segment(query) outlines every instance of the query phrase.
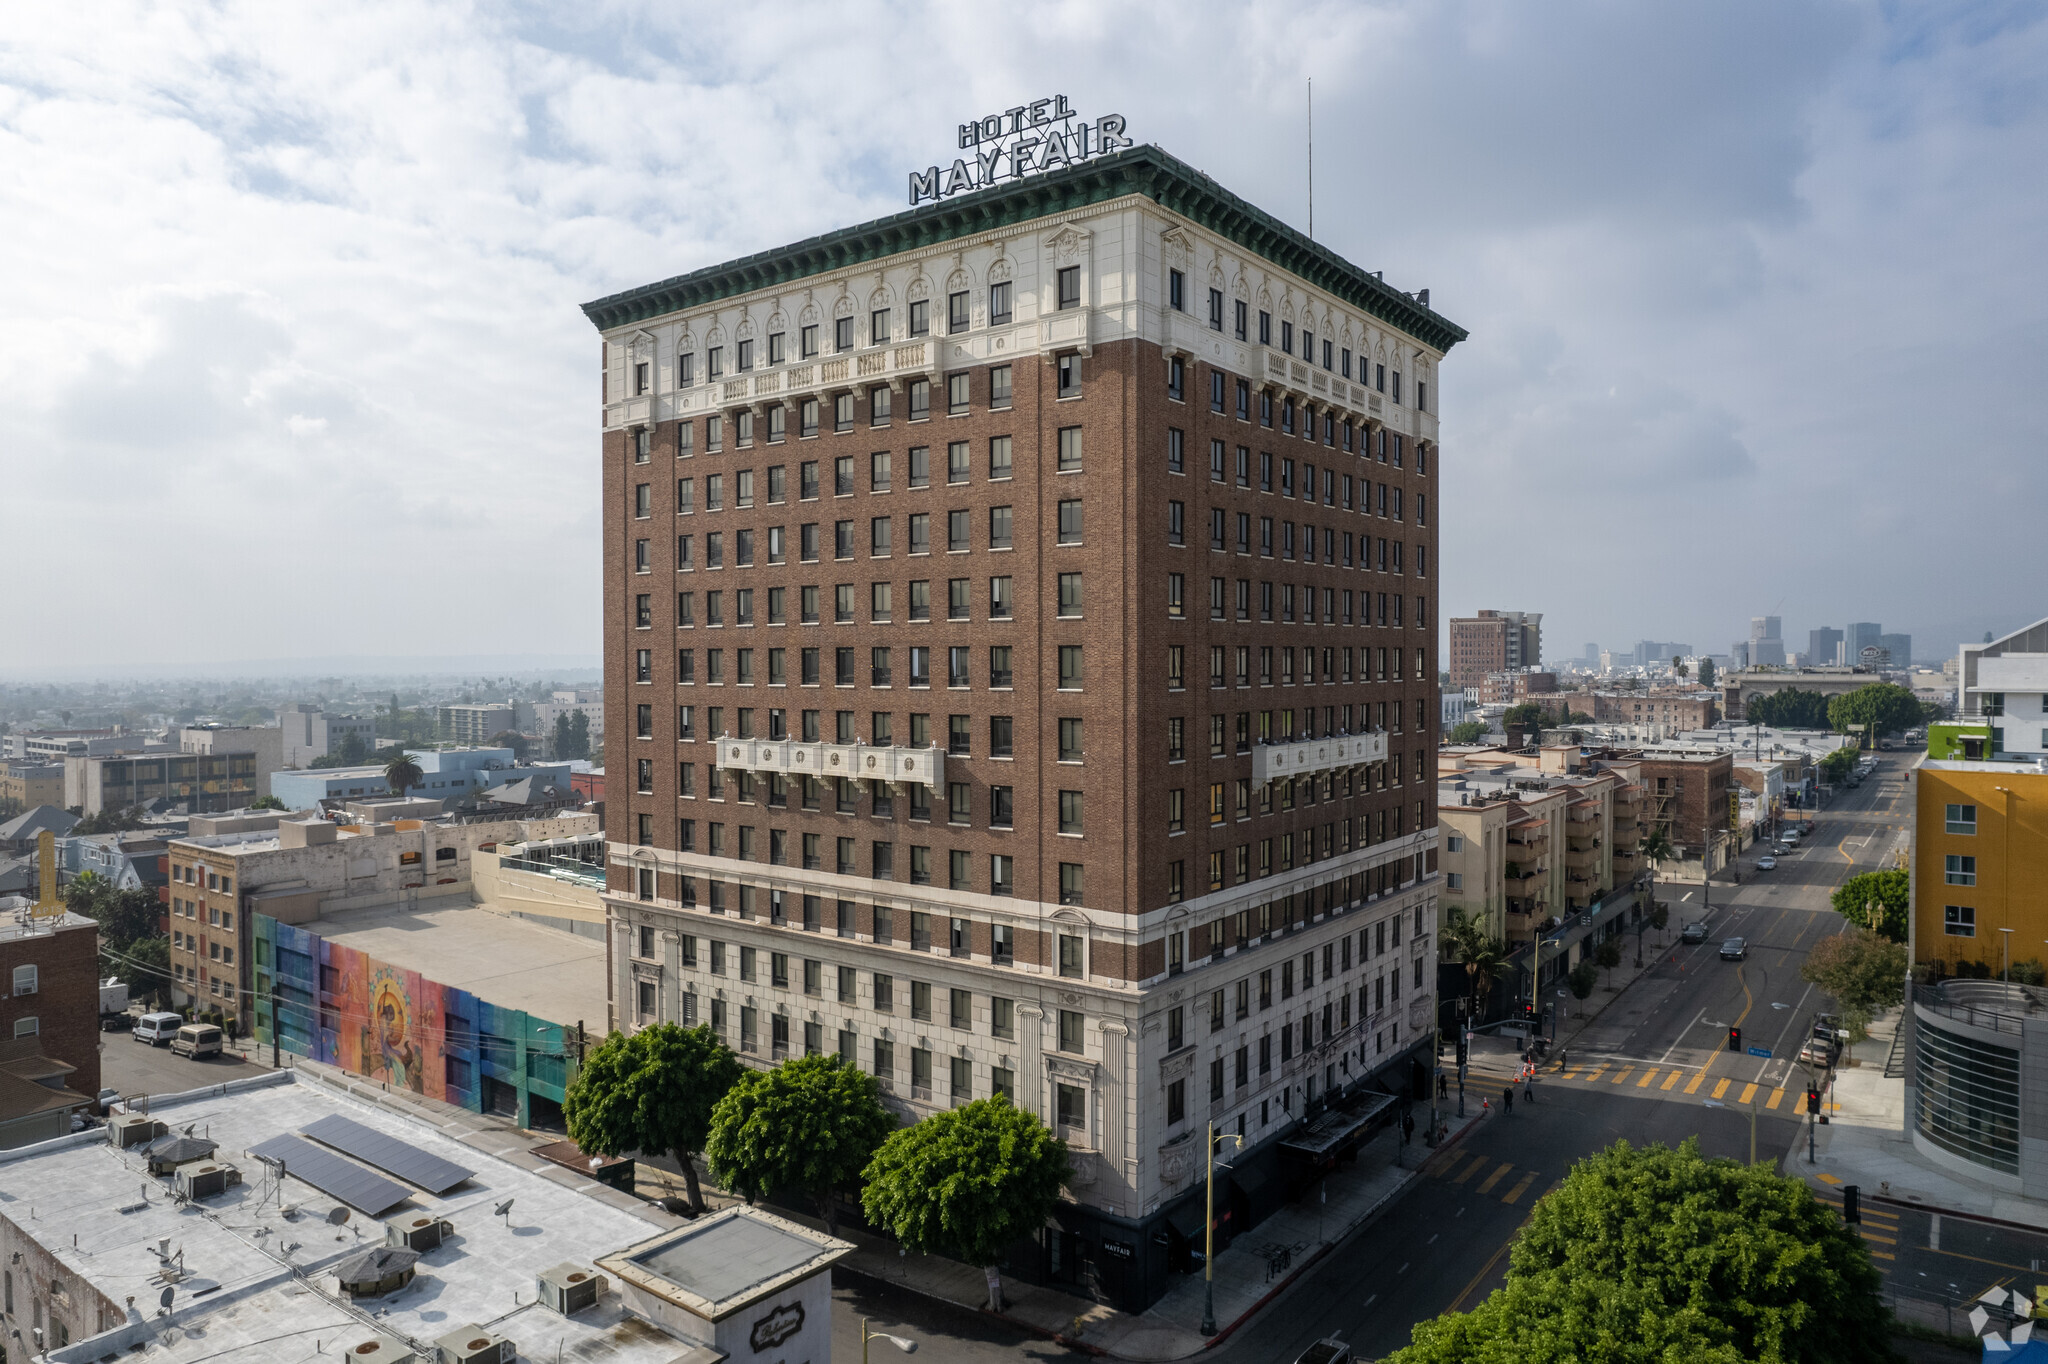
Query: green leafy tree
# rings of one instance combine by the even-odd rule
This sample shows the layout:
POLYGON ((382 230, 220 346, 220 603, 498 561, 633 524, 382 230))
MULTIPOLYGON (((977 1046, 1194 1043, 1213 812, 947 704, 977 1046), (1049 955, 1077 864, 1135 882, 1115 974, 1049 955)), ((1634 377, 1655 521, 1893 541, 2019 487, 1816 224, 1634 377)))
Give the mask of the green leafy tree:
POLYGON ((1742 1360, 1822 1364, 1897 1364, 1879 1277, 1858 1235, 1796 1178, 1778 1176, 1770 1167, 1702 1157, 1695 1138, 1678 1147, 1617 1145, 1576 1165, 1556 1191, 1541 1200, 1512 1248, 1506 1283, 1470 1313, 1448 1313, 1416 1324, 1411 1345, 1389 1357, 1390 1364, 1561 1364, 1600 1360, 1601 1364, 1742 1364, 1742 1360))
POLYGON ((523 734, 509 729, 495 734, 487 741, 490 747, 510 748, 513 752, 515 762, 524 764, 530 748, 530 740, 523 734))
POLYGON ((1690 667, 1681 660, 1673 663, 1673 673, 1682 681, 1688 678, 1690 674, 1690 667))
POLYGON ((1862 928, 1820 939, 1810 950, 1801 967, 1801 977, 1833 995, 1854 1038, 1866 1036, 1868 1022, 1876 1012, 1899 1005, 1903 999, 1908 965, 1905 947, 1862 928))
POLYGON ((563 1108, 568 1133, 586 1153, 618 1156, 635 1152, 672 1155, 683 1174, 692 1206, 701 1212, 704 1205, 693 1156, 704 1147, 715 1107, 741 1076, 740 1062, 707 1025, 687 1029, 665 1022, 628 1036, 614 1031, 585 1060, 566 1092, 563 1108))
POLYGON ((720 1184, 753 1202, 781 1189, 800 1192, 815 1202, 830 1228, 836 1229, 836 1192, 856 1179, 897 1124, 881 1104, 875 1079, 835 1054, 796 1057, 766 1071, 747 1071, 717 1103, 704 1149, 720 1184))
POLYGON ((1455 745, 1465 745, 1479 742, 1486 732, 1486 726, 1482 721, 1468 720, 1453 726, 1448 735, 1448 743, 1455 745))
POLYGON ((1567 985, 1575 999, 1583 1004, 1598 984, 1598 968, 1592 958, 1582 958, 1571 970, 1567 977, 1567 985))
POLYGON ((1678 860, 1678 853, 1671 841, 1667 827, 1661 824, 1651 825, 1638 844, 1640 853, 1654 870, 1666 862, 1678 860))
POLYGON ((1600 943, 1595 954, 1597 962, 1602 969, 1610 971, 1621 964, 1622 952, 1618 938, 1610 937, 1600 943))
POLYGON ((263 795, 250 802, 249 809, 254 810, 277 810, 282 811, 287 809, 285 802, 273 795, 263 795))
POLYGON ((1539 729, 1546 723, 1546 714, 1542 706, 1532 700, 1509 707, 1503 714, 1502 722, 1505 729, 1511 731, 1525 731, 1539 729))
POLYGON ((1909 689, 1888 683, 1875 682, 1830 700, 1827 709, 1828 723, 1839 732, 1866 730, 1874 736, 1894 734, 1923 723, 1925 712, 1922 705, 1909 689))
POLYGON ((1856 925, 1872 929, 1893 942, 1903 943, 1906 939, 1909 886, 1909 873, 1903 870, 1884 870, 1853 875, 1831 894, 1831 903, 1836 912, 1856 925), (1874 903, 1877 907, 1874 914, 1871 908, 1874 903))
POLYGON ((140 806, 105 810, 97 814, 84 816, 70 832, 72 836, 80 836, 137 831, 146 826, 140 806))
POLYGON ((1789 688, 1772 694, 1755 697, 1746 703, 1745 714, 1748 721, 1780 728, 1809 729, 1825 729, 1830 727, 1829 699, 1818 692, 1789 688))
POLYGON ((587 760, 591 758, 590 728, 590 716, 580 709, 571 716, 571 742, 575 750, 574 757, 578 759, 587 760))
POLYGON ((886 1227, 907 1251, 938 1255, 985 1268, 991 1312, 1003 1309, 999 1262, 1006 1249, 1042 1228, 1071 1172, 1066 1146, 1037 1119, 999 1095, 935 1114, 887 1137, 863 1172, 862 1208, 870 1223, 886 1227))
POLYGON ((413 787, 418 785, 424 780, 424 772, 404 749, 400 748, 385 764, 384 775, 392 794, 402 796, 413 787))
POLYGON ((1699 661, 1698 676, 1698 683, 1703 687, 1713 686, 1716 680, 1717 670, 1711 658, 1702 657, 1699 661))

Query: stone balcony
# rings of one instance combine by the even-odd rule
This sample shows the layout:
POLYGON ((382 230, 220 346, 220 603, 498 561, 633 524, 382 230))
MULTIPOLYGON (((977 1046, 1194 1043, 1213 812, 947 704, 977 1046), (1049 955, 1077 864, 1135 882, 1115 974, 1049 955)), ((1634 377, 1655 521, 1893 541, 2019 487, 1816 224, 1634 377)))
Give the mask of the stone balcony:
POLYGON ((864 744, 811 743, 793 740, 737 739, 725 736, 716 743, 716 765, 728 770, 826 778, 846 777, 862 780, 880 780, 899 785, 923 785, 937 793, 945 790, 945 752, 939 747, 876 746, 864 744))
POLYGON ((1389 752, 1387 732, 1375 731, 1366 734, 1333 736, 1317 739, 1258 745, 1252 749, 1254 785, 1386 761, 1389 752))

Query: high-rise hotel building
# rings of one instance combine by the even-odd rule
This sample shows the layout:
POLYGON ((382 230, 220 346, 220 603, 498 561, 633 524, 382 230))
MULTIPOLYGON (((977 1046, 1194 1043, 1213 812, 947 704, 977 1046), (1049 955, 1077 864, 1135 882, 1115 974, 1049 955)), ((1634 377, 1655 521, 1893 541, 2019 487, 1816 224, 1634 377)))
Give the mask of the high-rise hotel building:
POLYGON ((1429 1052, 1435 1013, 1439 362, 1464 331, 1155 148, 1140 147, 632 290, 585 306, 602 337, 607 814, 614 1024, 709 1023, 755 1065, 822 1049, 871 1071, 906 1118, 1001 1091, 1054 1126, 1074 1149, 1073 1202, 1010 1267, 1131 1305, 1155 1299, 1200 1239, 1204 1124, 1244 1135, 1247 1150, 1218 1198, 1221 1229, 1241 1231, 1392 1111, 1374 1092, 1412 1092, 1429 1052))

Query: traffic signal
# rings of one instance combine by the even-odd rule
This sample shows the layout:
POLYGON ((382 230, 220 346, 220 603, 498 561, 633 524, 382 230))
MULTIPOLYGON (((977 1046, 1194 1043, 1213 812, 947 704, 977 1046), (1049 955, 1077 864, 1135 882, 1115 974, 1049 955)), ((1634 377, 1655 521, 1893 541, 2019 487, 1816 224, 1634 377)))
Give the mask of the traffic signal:
POLYGON ((1731 1026, 1728 1030, 1727 1048, 1731 1051, 1738 1051, 1742 1050, 1741 1037, 1741 1031, 1739 1027, 1731 1026))
POLYGON ((1854 1224, 1860 1223, 1859 1186, 1847 1183, 1843 1188, 1843 1212, 1845 1223, 1854 1224))
POLYGON ((1821 1097, 1817 1087, 1809 1085, 1806 1092, 1806 1111, 1810 1114, 1819 1114, 1821 1106, 1821 1097))

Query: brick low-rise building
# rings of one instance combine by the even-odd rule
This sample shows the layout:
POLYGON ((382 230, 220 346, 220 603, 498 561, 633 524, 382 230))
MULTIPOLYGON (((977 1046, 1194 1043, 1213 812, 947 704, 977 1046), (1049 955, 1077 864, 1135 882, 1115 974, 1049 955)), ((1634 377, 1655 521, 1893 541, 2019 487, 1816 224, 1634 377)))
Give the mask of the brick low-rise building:
POLYGON ((1237 1227, 1309 1176, 1298 1120, 1334 1104, 1337 1150, 1392 1111, 1363 1091, 1408 1090, 1424 1074, 1433 1017, 1436 868, 1437 365, 1461 330, 1153 148, 1140 148, 588 304, 603 341, 607 821, 616 1023, 711 1022, 752 1065, 825 1050, 871 1071, 904 1117, 1004 1091, 1072 1144, 1075 1193, 1020 1270, 1141 1308, 1190 1262, 1205 1123, 1244 1135, 1237 1227))
POLYGON ((1593 693, 1592 715, 1595 723, 1652 724, 1662 725, 1675 732, 1709 728, 1718 722, 1720 695, 1711 689, 1659 689, 1600 691, 1593 693))
POLYGON ((0 924, 0 1050, 0 1146, 20 1145, 68 1133, 71 1110, 94 1099, 101 1085, 98 1021, 99 949, 98 925, 90 918, 67 912, 37 917, 24 914, 0 924), (67 1093, 74 1102, 55 1103, 35 1091, 37 1087, 67 1093))

